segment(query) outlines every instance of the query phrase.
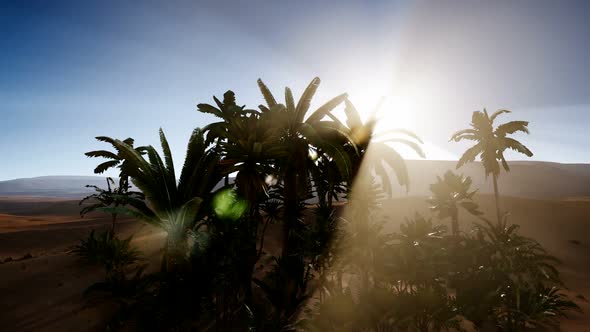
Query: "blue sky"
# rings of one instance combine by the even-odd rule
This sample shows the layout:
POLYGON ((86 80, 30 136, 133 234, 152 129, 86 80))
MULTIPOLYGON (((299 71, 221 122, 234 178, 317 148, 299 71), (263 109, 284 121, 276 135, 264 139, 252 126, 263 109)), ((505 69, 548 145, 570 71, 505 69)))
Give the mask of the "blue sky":
POLYGON ((288 84, 298 95, 312 77, 323 78, 316 105, 345 90, 360 109, 371 109, 382 94, 394 99, 392 114, 385 116, 385 127, 407 126, 433 146, 429 158, 454 158, 467 146, 446 142, 452 132, 467 126, 473 110, 507 108, 515 112, 503 119, 530 119, 531 136, 518 136, 536 153, 534 159, 561 162, 590 162, 587 134, 590 129, 590 22, 590 2, 580 1, 423 1, 419 2, 365 1, 7 1, 0 1, 0 180, 46 175, 89 175, 98 161, 84 157, 86 151, 107 147, 94 140, 94 136, 134 137, 139 144, 158 144, 157 131, 161 126, 168 135, 176 160, 184 158, 185 145, 192 129, 213 120, 195 111, 198 102, 210 102, 213 95, 221 96, 228 88, 236 92, 239 102, 254 108, 262 102, 255 80, 262 77, 278 96, 288 84))

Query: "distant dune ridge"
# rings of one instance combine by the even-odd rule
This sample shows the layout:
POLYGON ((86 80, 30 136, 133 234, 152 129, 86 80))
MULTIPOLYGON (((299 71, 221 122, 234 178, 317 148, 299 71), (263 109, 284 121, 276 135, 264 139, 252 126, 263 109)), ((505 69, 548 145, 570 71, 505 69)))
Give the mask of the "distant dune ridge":
POLYGON ((106 184, 105 177, 97 176, 41 176, 43 177, 25 178, 4 181, 0 181, 0 196, 28 196, 47 197, 78 198, 84 196, 94 191, 92 188, 86 188, 85 185, 96 185, 102 188, 106 188, 106 184))
MULTIPOLYGON (((548 162, 518 161, 509 162, 510 172, 501 172, 498 183, 501 195, 526 198, 543 199, 566 199, 586 197, 590 196, 590 164, 564 164, 548 162)), ((454 169, 457 161, 406 160, 410 179, 410 186, 408 195, 415 196, 430 196, 429 185, 435 182, 437 175, 442 176, 448 169, 471 177, 473 181, 472 187, 479 189, 478 193, 487 194, 493 194, 493 186, 491 176, 487 181, 481 163, 469 163, 458 170, 454 169)), ((405 189, 398 186, 393 186, 399 195, 405 195, 405 189)))
MULTIPOLYGON (((543 199, 566 199, 590 197, 590 164, 565 164, 546 162, 522 161, 513 161, 509 163, 511 171, 502 173, 499 178, 500 193, 504 196, 543 199)), ((0 196, 27 196, 73 198, 81 198, 94 190, 84 187, 88 184, 105 188, 105 178, 98 176, 44 176, 40 177, 0 181, 0 196)), ((437 180, 435 176, 444 174, 449 169, 473 178, 473 188, 479 188, 479 192, 483 194, 493 193, 492 183, 491 179, 486 180, 482 167, 478 162, 465 165, 459 170, 455 170, 456 161, 410 160, 406 161, 411 181, 410 188, 407 194, 411 196, 430 196, 429 185, 437 180)), ((406 196, 406 190, 394 184, 393 189, 401 196, 406 196)))

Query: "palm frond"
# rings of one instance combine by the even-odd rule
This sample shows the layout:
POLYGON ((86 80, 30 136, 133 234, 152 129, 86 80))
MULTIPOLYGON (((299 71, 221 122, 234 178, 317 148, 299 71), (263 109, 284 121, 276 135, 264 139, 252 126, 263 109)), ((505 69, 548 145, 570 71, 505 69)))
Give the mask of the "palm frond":
MULTIPOLYGON (((495 112, 490 116, 489 117, 490 122, 492 122, 493 123, 497 116, 498 116, 504 113, 511 113, 511 111, 509 110, 503 109, 495 112)), ((487 112, 486 113, 487 115, 487 112)))
POLYGON ((268 108, 271 108, 277 105, 277 103, 274 97, 268 88, 263 82, 261 79, 258 79, 257 82, 260 90, 267 104, 268 108))
POLYGON ((346 99, 345 102, 345 109, 344 109, 347 120, 346 122, 349 128, 352 129, 357 127, 361 127, 363 124, 359 113, 353 103, 346 99))
POLYGON ((462 140, 469 140, 476 141, 480 139, 480 138, 477 133, 477 131, 470 129, 464 129, 466 130, 461 130, 453 134, 449 140, 449 141, 453 141, 458 142, 462 140))
POLYGON ((208 113, 220 118, 224 118, 224 116, 222 112, 218 109, 211 105, 203 103, 201 103, 197 105, 197 111, 201 112, 202 113, 208 113))
POLYGON ((175 178, 174 173, 174 166, 172 157, 169 145, 163 130, 160 127, 159 131, 160 139, 166 165, 166 168, 169 174, 174 178, 175 178))
POLYGON ((321 81, 318 77, 315 77, 309 84, 303 93, 297 104, 296 109, 296 119, 298 119, 298 122, 302 122, 305 117, 305 115, 309 109, 311 101, 317 90, 321 81))
POLYGON ((110 168, 116 167, 121 162, 118 160, 113 160, 105 162, 104 162, 100 164, 94 169, 94 173, 97 174, 101 174, 103 173, 110 168))
POLYGON ((495 131, 496 135, 500 137, 504 137, 508 134, 512 134, 516 132, 523 132, 529 134, 529 131, 527 127, 529 123, 528 121, 512 121, 507 123, 499 125, 495 131))
POLYGON ((421 147, 419 144, 413 141, 407 139, 399 138, 392 138, 387 140, 388 143, 400 143, 410 148, 417 153, 420 157, 425 158, 426 158, 426 156, 421 147))
POLYGON ((474 140, 472 138, 473 136, 477 137, 477 131, 472 129, 463 129, 465 130, 461 130, 454 133, 449 140, 449 141, 453 141, 458 142, 464 139, 474 140))
POLYGON ((477 156, 481 153, 482 153, 482 143, 477 143, 477 144, 466 150, 461 157, 458 162, 456 166, 456 169, 458 169, 467 163, 472 162, 474 161, 477 156))
POLYGON ((285 98, 287 111, 294 114, 296 110, 295 105, 294 98, 291 90, 289 89, 291 88, 286 87, 285 90, 285 98))
MULTIPOLYGON (((348 95, 345 93, 337 96, 332 99, 323 105, 319 108, 312 114, 310 116, 306 121, 307 123, 311 123, 319 121, 336 108, 340 104, 347 99, 348 95)), ((299 119, 303 121, 303 118, 299 119)))
POLYGON ((134 144, 134 139, 129 137, 130 138, 128 138, 124 140, 123 139, 123 143, 127 144, 131 146, 135 145, 134 144))
POLYGON ((411 131, 406 129, 400 128, 394 128, 381 133, 379 133, 379 138, 386 137, 386 135, 394 134, 400 134, 405 135, 417 141, 421 144, 425 144, 422 140, 418 135, 411 131))
MULTIPOLYGON (((409 191, 410 180, 407 167, 405 161, 401 155, 394 149, 388 145, 384 143, 378 142, 374 142, 369 145, 367 154, 372 154, 379 155, 381 159, 376 162, 379 163, 384 163, 390 167, 393 170, 399 184, 406 187, 406 191, 409 191)), ((376 174, 381 177, 382 182, 386 182, 389 181, 387 173, 382 174, 376 174)))
POLYGON ((86 156, 89 157, 100 157, 108 159, 118 159, 118 156, 114 153, 109 151, 103 150, 99 150, 95 151, 90 151, 85 153, 86 156))
POLYGON ((518 152, 524 154, 529 157, 532 157, 533 155, 532 151, 531 151, 524 145, 518 141, 514 139, 506 137, 501 139, 503 146, 518 152))

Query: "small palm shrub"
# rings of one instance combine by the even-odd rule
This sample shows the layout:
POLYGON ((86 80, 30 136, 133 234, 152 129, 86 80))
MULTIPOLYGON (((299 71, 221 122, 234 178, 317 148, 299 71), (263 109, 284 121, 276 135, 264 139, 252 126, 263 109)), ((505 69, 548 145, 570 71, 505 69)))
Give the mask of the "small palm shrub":
POLYGON ((452 235, 456 235, 459 231, 459 208, 462 208, 472 215, 479 216, 483 214, 479 209, 477 204, 473 201, 473 197, 478 190, 471 190, 472 181, 470 177, 465 177, 462 175, 456 174, 449 170, 445 173, 443 177, 437 176, 437 182, 430 185, 430 190, 433 194, 427 201, 430 205, 430 209, 434 212, 436 212, 439 219, 451 218, 452 235))
MULTIPOLYGON (((307 331, 376 331, 385 330, 408 331, 462 331, 461 321, 466 320, 472 322, 478 330, 495 329, 511 331, 521 331, 543 327, 557 327, 559 318, 565 316, 568 310, 576 310, 577 306, 561 292, 562 283, 556 267, 558 261, 546 252, 539 243, 518 233, 518 226, 508 224, 506 217, 501 225, 486 221, 482 224, 476 224, 473 231, 467 234, 449 235, 445 226, 437 224, 419 214, 401 225, 398 233, 385 234, 378 228, 368 236, 366 243, 372 243, 371 255, 347 259, 349 264, 360 266, 353 267, 332 266, 331 274, 345 274, 345 287, 341 288, 327 282, 325 293, 314 306, 309 318, 304 321, 307 331)), ((348 246, 344 256, 355 255, 361 249, 348 246)), ((346 241, 354 240, 354 236, 345 237, 346 241)))
POLYGON ((556 258, 548 254, 544 248, 536 241, 518 233, 518 225, 509 225, 505 214, 502 224, 492 224, 489 220, 475 226, 472 234, 465 236, 450 250, 452 259, 450 286, 456 290, 457 303, 462 314, 480 328, 491 325, 507 330, 522 330, 548 325, 556 325, 558 318, 565 315, 568 310, 577 309, 576 305, 561 293, 562 282, 556 266, 559 262, 556 258))
POLYGON ((132 236, 121 240, 108 231, 104 231, 97 234, 93 229, 86 239, 82 239, 79 244, 74 246, 71 251, 75 255, 79 256, 81 260, 88 264, 102 266, 106 273, 108 279, 123 277, 128 267, 141 261, 141 255, 140 251, 131 245, 132 236))
MULTIPOLYGON (((385 234, 379 223, 364 220, 356 227, 349 228, 352 233, 343 238, 345 251, 341 253, 344 266, 338 266, 331 273, 340 275, 344 280, 335 284, 325 283, 326 296, 315 304, 311 317, 306 323, 306 329, 314 331, 442 331, 453 329, 461 330, 460 321, 454 299, 447 293, 445 277, 448 257, 445 248, 445 237, 446 227, 436 224, 420 215, 416 215, 401 225, 398 233, 385 234)), ((349 221, 352 225, 357 221, 349 221)))

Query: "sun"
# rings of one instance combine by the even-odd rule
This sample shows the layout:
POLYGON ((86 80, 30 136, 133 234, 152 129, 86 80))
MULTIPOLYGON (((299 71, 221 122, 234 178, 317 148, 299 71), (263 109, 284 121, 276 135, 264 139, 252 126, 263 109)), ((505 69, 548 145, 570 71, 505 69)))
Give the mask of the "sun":
POLYGON ((349 93, 349 99, 356 107, 364 122, 374 116, 378 121, 376 132, 400 128, 411 130, 415 129, 416 121, 414 117, 415 111, 414 107, 415 103, 414 99, 404 95, 392 93, 386 90, 381 93, 378 89, 370 89, 355 91, 349 93))
MULTIPOLYGON (((361 118, 365 121, 372 117, 377 118, 377 124, 375 130, 375 134, 382 134, 394 129, 404 129, 415 133, 424 140, 422 147, 426 155, 427 159, 450 160, 456 159, 456 156, 445 149, 425 139, 427 129, 424 125, 424 117, 436 110, 435 103, 435 90, 431 89, 424 85, 420 86, 406 85, 396 89, 390 84, 380 84, 356 88, 349 92, 349 99, 360 113, 361 118)), ((401 146, 399 152, 406 158, 415 159, 419 157, 412 151, 401 146)))

